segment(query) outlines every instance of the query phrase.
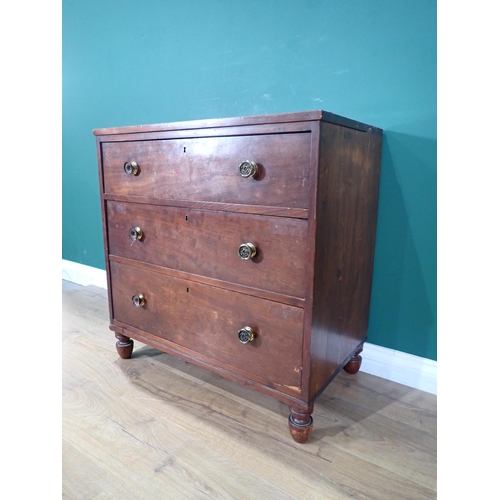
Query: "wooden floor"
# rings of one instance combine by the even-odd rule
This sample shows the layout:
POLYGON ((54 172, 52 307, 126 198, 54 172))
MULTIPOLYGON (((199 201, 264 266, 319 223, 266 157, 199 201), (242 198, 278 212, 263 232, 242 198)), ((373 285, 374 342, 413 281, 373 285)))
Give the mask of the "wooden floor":
POLYGON ((136 342, 132 359, 122 361, 116 353, 113 334, 108 327, 107 291, 96 287, 81 287, 66 283, 63 287, 63 374, 62 497, 68 499, 273 499, 373 499, 390 500, 436 498, 436 396, 360 372, 353 377, 343 373, 333 381, 316 402, 314 414, 314 429, 307 444, 301 446, 291 439, 287 426, 288 410, 284 404, 136 342))

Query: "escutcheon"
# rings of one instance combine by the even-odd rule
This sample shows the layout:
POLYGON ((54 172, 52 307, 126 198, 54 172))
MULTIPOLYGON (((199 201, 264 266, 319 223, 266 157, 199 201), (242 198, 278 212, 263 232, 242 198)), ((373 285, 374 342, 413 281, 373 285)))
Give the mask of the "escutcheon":
POLYGON ((238 331, 238 338, 241 343, 246 344, 254 340, 255 336, 255 333, 251 327, 247 326, 238 331))
POLYGON ((256 162, 248 160, 247 160, 240 163, 239 168, 240 175, 245 178, 253 177, 257 174, 258 170, 258 166, 256 162))
POLYGON ((132 299, 134 306, 138 307, 142 307, 144 306, 146 302, 145 298, 142 293, 141 295, 140 293, 133 296, 132 299))
POLYGON ((246 243, 239 246, 238 253, 241 259, 244 260, 249 260, 256 256, 257 251, 256 246, 251 243, 246 243))
POLYGON ((143 233, 140 227, 134 227, 130 229, 129 228, 128 234, 130 239, 133 241, 141 240, 143 237, 143 233))
POLYGON ((134 175, 134 176, 138 175, 139 171, 139 165, 134 161, 130 162, 125 162, 124 166, 124 170, 127 175, 134 175))

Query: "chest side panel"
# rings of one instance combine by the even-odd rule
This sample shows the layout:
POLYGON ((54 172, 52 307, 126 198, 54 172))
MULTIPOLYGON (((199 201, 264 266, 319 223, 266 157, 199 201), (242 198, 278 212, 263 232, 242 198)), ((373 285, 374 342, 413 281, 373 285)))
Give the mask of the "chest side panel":
POLYGON ((322 122, 321 127, 316 216, 316 223, 312 330, 311 349, 311 369, 310 392, 314 395, 326 385, 364 340, 367 332, 372 276, 378 200, 381 148, 381 134, 378 129, 374 132, 370 129, 366 132, 322 122))

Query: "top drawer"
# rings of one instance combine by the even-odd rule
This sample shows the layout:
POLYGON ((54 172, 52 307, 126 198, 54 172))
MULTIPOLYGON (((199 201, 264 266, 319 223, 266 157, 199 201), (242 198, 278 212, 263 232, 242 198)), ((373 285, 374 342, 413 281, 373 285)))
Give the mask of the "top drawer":
POLYGON ((102 143, 102 154, 104 177, 104 192, 108 194, 159 198, 167 200, 184 200, 301 208, 307 208, 311 141, 311 134, 306 132, 297 133, 222 137, 214 137, 102 143), (254 161, 259 169, 254 177, 243 177, 238 166, 245 161, 254 161), (136 173, 126 173, 124 167, 126 162, 134 162, 139 166, 136 173))

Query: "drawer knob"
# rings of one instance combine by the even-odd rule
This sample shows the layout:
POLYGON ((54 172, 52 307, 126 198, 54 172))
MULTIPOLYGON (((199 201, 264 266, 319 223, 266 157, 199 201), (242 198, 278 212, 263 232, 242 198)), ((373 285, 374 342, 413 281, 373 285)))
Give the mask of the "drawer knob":
POLYGON ((141 240, 143 237, 143 233, 140 227, 134 227, 130 229, 129 228, 128 234, 130 238, 132 241, 141 240))
POLYGON ((133 296, 132 299, 134 306, 138 307, 142 307, 144 306, 146 302, 145 297, 141 294, 140 293, 133 296))
POLYGON ((256 255, 257 251, 256 247, 251 243, 246 243, 239 246, 238 253, 241 259, 244 260, 250 260, 256 255))
POLYGON ((254 340, 255 336, 255 333, 251 327, 247 326, 245 326, 245 327, 239 330, 238 333, 238 338, 241 343, 246 344, 254 340))
POLYGON ((131 162, 125 162, 124 167, 125 174, 137 176, 139 172, 139 167, 137 163, 133 161, 131 162))
POLYGON ((258 167, 257 163, 253 161, 248 160, 241 163, 240 162, 239 169, 240 175, 245 178, 251 177, 255 177, 258 171, 258 167))

